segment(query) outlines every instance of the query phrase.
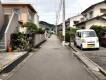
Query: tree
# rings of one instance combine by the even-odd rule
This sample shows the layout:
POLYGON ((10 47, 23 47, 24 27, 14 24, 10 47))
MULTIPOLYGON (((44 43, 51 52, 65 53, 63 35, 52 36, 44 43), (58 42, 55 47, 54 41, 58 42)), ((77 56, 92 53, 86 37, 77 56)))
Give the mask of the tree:
POLYGON ((106 26, 104 26, 92 25, 90 29, 96 30, 95 31, 98 37, 100 37, 105 31, 106 33, 106 26))
POLYGON ((28 22, 24 24, 23 27, 27 27, 27 33, 30 34, 36 33, 38 29, 36 25, 35 24, 31 22, 28 22))

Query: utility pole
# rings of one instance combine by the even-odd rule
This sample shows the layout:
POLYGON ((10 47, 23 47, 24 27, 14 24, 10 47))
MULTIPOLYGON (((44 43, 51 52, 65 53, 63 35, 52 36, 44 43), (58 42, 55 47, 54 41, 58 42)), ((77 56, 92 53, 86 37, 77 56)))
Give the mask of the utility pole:
POLYGON ((65 0, 62 0, 63 10, 63 25, 62 32, 63 38, 63 42, 62 43, 64 47, 65 43, 65 0))
POLYGON ((58 16, 56 12, 56 23, 55 30, 57 36, 57 30, 58 20, 58 16))

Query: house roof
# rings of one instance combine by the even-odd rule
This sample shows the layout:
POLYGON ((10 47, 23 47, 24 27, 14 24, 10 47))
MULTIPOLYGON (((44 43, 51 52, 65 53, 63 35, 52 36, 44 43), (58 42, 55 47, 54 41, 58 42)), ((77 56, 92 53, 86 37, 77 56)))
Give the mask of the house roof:
POLYGON ((86 9, 80 14, 82 14, 94 7, 100 4, 105 3, 106 3, 106 0, 103 1, 98 3, 97 3, 93 5, 92 5, 86 9))
POLYGON ((2 3, 2 6, 26 6, 30 8, 34 13, 38 13, 37 12, 31 4, 27 4, 19 3, 2 3))
POLYGON ((98 16, 88 20, 84 21, 80 23, 76 24, 76 26, 83 24, 84 24, 89 21, 96 20, 105 20, 106 22, 106 19, 102 17, 105 16, 106 16, 106 15, 101 15, 103 16, 98 16))
POLYGON ((83 15, 79 14, 77 15, 70 18, 70 19, 81 16, 83 15))

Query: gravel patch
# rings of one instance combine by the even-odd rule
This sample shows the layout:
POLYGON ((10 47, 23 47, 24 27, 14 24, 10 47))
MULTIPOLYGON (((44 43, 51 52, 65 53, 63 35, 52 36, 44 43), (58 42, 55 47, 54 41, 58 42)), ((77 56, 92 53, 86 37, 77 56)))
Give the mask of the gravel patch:
POLYGON ((94 51, 83 51, 84 56, 85 55, 90 59, 96 63, 100 66, 104 68, 106 71, 106 50, 104 49, 100 50, 94 51))

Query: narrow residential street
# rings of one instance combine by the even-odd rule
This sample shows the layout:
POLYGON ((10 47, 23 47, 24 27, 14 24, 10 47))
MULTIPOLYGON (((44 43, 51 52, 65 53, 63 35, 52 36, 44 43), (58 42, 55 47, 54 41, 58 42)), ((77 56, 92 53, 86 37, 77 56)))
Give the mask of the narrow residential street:
POLYGON ((35 54, 30 58, 26 61, 24 67, 23 67, 18 71, 10 78, 8 79, 11 80, 95 80, 91 75, 77 59, 73 56, 72 57, 72 52, 65 47, 62 46, 60 42, 54 34, 51 38, 49 38, 47 42, 42 46, 41 45, 41 49, 34 53, 37 53, 35 54))

